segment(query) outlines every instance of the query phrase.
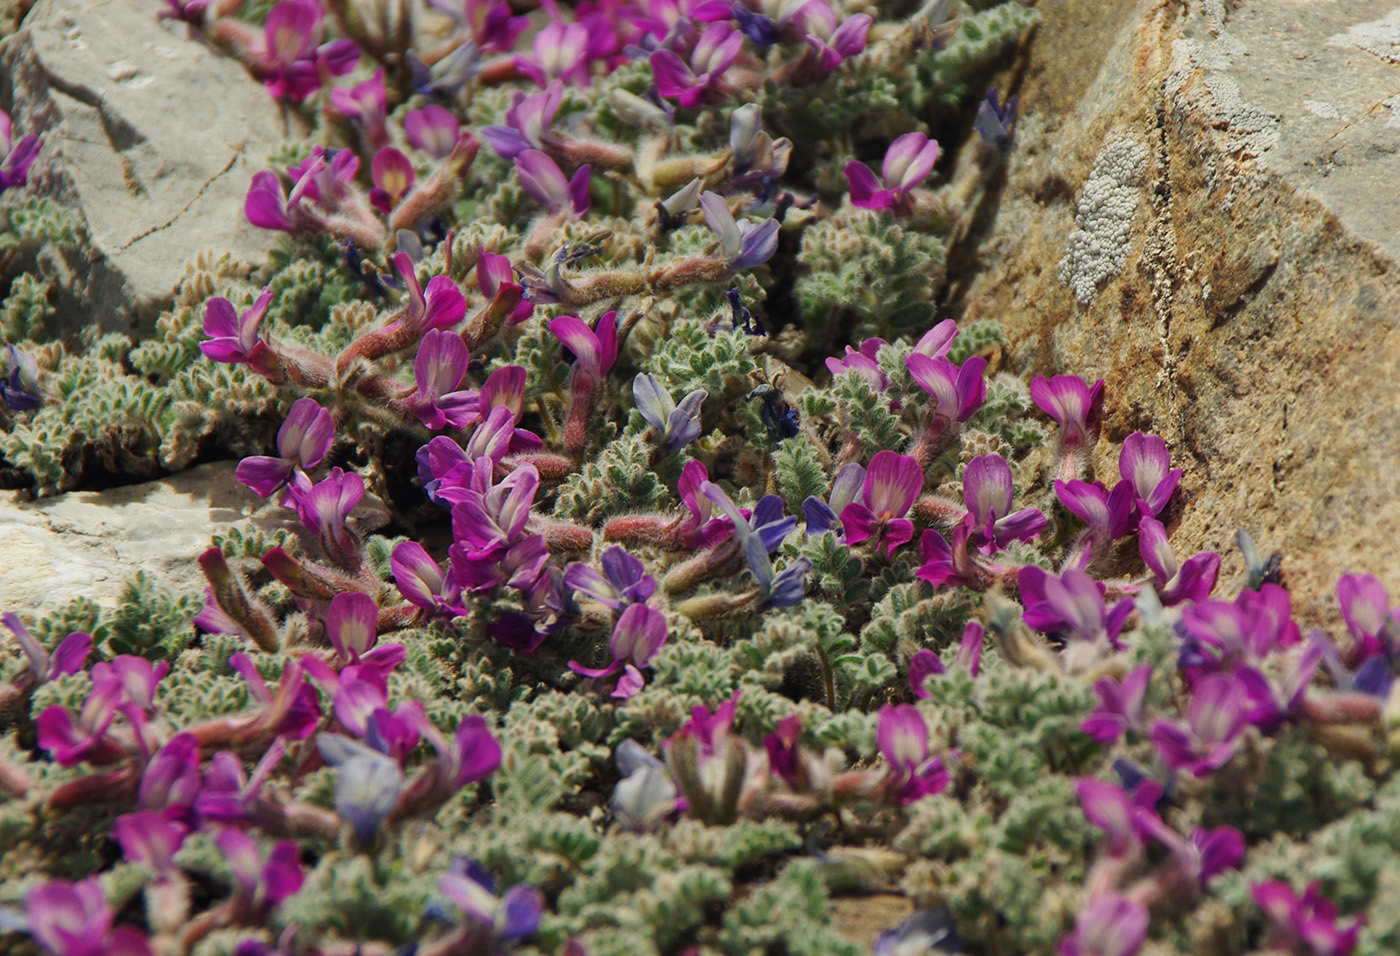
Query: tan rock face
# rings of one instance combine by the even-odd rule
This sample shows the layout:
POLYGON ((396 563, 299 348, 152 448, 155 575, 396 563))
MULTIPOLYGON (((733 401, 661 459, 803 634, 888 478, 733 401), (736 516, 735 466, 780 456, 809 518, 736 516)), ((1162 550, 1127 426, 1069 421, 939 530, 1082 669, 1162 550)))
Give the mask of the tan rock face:
POLYGON ((1185 473, 1173 541, 1178 551, 1212 549, 1226 554, 1224 576, 1242 570, 1231 540, 1237 527, 1249 528, 1263 548, 1283 550, 1286 580, 1304 617, 1323 623, 1335 619, 1335 578, 1349 571, 1369 570, 1400 595, 1400 400, 1396 393, 1400 346, 1400 209, 1391 199, 1400 177, 1400 116, 1387 101, 1400 89, 1400 23, 1385 19, 1393 4, 1351 0, 1248 0, 1232 5, 1051 0, 1036 5, 1043 15, 1020 93, 1021 114, 1003 197, 978 251, 981 270, 953 303, 963 318, 996 318, 1007 324, 1017 365, 1038 373, 1068 372, 1107 379, 1106 429, 1096 465, 1105 480, 1115 477, 1117 442, 1137 428, 1165 436, 1185 473))

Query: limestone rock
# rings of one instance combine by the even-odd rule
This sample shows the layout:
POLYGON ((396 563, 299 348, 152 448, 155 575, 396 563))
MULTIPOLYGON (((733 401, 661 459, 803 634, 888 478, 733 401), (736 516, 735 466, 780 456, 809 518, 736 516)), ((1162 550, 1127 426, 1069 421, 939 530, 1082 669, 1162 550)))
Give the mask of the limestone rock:
POLYGON ((1019 90, 1021 114, 998 208, 973 229, 979 273, 952 301, 956 316, 997 319, 1008 326, 1015 364, 1039 373, 1068 372, 1107 379, 1106 430, 1095 469, 1101 478, 1116 479, 1116 444, 1136 428, 1163 434, 1184 469, 1173 540, 1178 551, 1209 549, 1225 553, 1224 581, 1243 567, 1231 544, 1235 528, 1248 527, 1263 548, 1281 550, 1295 604, 1308 620, 1336 621, 1335 580, 1346 571, 1371 571, 1400 597, 1400 552, 1392 546, 1400 523, 1400 420, 1395 388, 1400 367, 1400 207, 1391 200, 1400 172, 1400 23, 1391 4, 1371 0, 1103 3, 1099 0, 1041 0, 1041 22, 1019 90), (1145 146, 1140 177, 1095 186, 1104 156, 1127 141, 1145 146))
MULTIPOLYGON (((177 591, 202 592, 206 584, 194 559, 209 546, 214 532, 286 529, 294 533, 301 529, 293 512, 268 505, 235 480, 235 461, 201 465, 165 479, 98 492, 75 492, 26 503, 15 497, 0 500, 0 611, 53 611, 82 596, 104 607, 114 607, 124 587, 139 570, 152 574, 177 591)), ((351 518, 352 527, 364 534, 389 520, 386 507, 368 494, 351 518)), ((313 555, 316 545, 307 541, 313 555)))
POLYGON ((41 266, 58 274, 64 289, 57 310, 63 333, 95 323, 104 330, 128 331, 148 328, 166 304, 189 256, 213 247, 258 264, 271 248, 272 234, 248 225, 242 211, 248 183, 283 136, 283 121, 277 106, 241 65, 187 36, 185 25, 157 21, 160 5, 146 0, 39 0, 16 33, 0 40, 0 105, 12 113, 18 129, 42 133, 44 146, 30 176, 31 187, 79 212, 85 222, 88 246, 75 261, 46 260, 41 266))

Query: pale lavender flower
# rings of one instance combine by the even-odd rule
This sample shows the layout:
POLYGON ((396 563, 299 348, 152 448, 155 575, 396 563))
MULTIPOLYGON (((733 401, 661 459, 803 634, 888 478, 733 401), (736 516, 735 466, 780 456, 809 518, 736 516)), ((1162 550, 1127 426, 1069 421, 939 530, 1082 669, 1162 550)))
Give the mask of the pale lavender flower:
POLYGON ((590 208, 589 186, 591 181, 591 167, 586 164, 579 167, 567 181, 554 160, 540 150, 529 149, 520 153, 513 159, 522 187, 530 197, 544 208, 549 215, 571 216, 577 219, 587 214, 590 208))
POLYGON ((620 824, 629 829, 643 831, 650 829, 676 811, 678 792, 663 762, 648 752, 634 740, 628 739, 617 746, 616 761, 621 778, 615 787, 609 807, 620 824))
POLYGON ((780 225, 777 219, 770 218, 757 225, 750 220, 736 221, 724 198, 710 190, 701 195, 700 202, 707 225, 719 237, 722 256, 731 272, 739 272, 761 265, 773 256, 777 249, 780 225))
POLYGON ((620 611, 632 604, 646 602, 656 590, 656 580, 647 572, 642 562, 621 547, 614 545, 604 550, 601 558, 602 574, 584 563, 572 563, 564 573, 564 585, 575 592, 580 592, 614 610, 620 611))
POLYGON ((512 104, 505 113, 505 125, 484 127, 480 132, 490 147, 504 159, 511 160, 528 150, 546 151, 550 144, 547 140, 548 131, 562 102, 562 84, 556 81, 549 84, 543 91, 528 95, 518 92, 514 94, 512 104))
POLYGON ((700 408, 709 392, 699 388, 687 394, 678 405, 651 373, 639 373, 633 381, 633 394, 637 410, 652 427, 663 450, 668 453, 676 451, 698 438, 702 431, 700 408))
POLYGON ((1080 914, 1072 933, 1059 942, 1059 956, 1136 956, 1145 941, 1149 918, 1148 911, 1143 905, 1117 893, 1107 893, 1090 902, 1080 914))

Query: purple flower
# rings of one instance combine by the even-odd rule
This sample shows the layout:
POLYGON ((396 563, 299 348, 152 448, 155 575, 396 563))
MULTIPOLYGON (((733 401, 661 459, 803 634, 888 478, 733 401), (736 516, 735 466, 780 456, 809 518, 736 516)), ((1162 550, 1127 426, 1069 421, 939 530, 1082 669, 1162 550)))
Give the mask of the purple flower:
POLYGON ((840 66, 842 62, 862 52, 865 47, 867 35, 873 21, 869 15, 859 14, 849 17, 838 26, 835 14, 827 0, 811 0, 801 6, 793 19, 798 31, 810 47, 817 53, 818 61, 823 72, 830 73, 840 66))
POLYGON ((1143 905, 1117 893, 1107 893, 1090 902, 1079 915, 1073 932, 1061 940, 1059 946, 1059 956, 1136 956, 1144 943, 1149 920, 1148 911, 1143 905))
POLYGON ((14 635, 29 663, 29 671, 34 687, 59 677, 76 673, 81 670, 92 649, 93 637, 85 632, 72 632, 62 641, 51 655, 30 633, 17 616, 11 612, 5 612, 0 619, 14 635))
POLYGON ((462 428, 477 418, 480 401, 479 393, 469 390, 457 391, 465 376, 469 361, 468 349, 459 336, 433 328, 425 334, 419 345, 414 365, 416 390, 407 401, 412 414, 426 427, 434 431, 447 426, 462 428))
POLYGON ((1304 953, 1310 956, 1349 956, 1355 946, 1359 932, 1365 922, 1364 916, 1358 916, 1344 928, 1339 921, 1336 905, 1321 895, 1321 884, 1316 881, 1310 883, 1301 897, 1287 884, 1279 880, 1252 885, 1251 892, 1254 900, 1273 922, 1275 943, 1287 945, 1296 953, 1304 953))
POLYGON ((246 363, 259 342, 258 330, 272 299, 271 286, 264 288, 249 309, 238 315, 230 301, 223 297, 215 297, 206 303, 203 330, 209 340, 200 344, 201 351, 213 361, 235 364, 246 363))
POLYGON ((803 503, 802 508, 806 522, 805 534, 822 534, 833 530, 840 534, 845 534, 839 516, 862 492, 866 476, 866 470, 857 462, 847 462, 837 473, 827 502, 810 495, 803 503))
POLYGON ((171 19, 188 23, 192 27, 198 28, 203 25, 205 13, 212 0, 165 0, 168 9, 160 14, 160 19, 171 19))
POLYGON ((188 821, 188 810, 195 805, 200 789, 200 746, 197 736, 188 732, 182 732, 171 738, 153 756, 143 772, 138 791, 137 804, 141 809, 165 811, 164 816, 188 821))
POLYGON ((1132 485, 1141 512, 1145 515, 1157 516, 1166 505, 1182 476, 1182 469, 1170 469, 1170 455, 1164 440, 1157 436, 1134 432, 1125 439, 1119 456, 1119 468, 1121 477, 1132 485))
POLYGON ((796 606, 804 599, 806 591, 806 576, 812 567, 812 561, 804 556, 789 562, 781 572, 775 572, 769 551, 765 546, 761 534, 755 532, 744 540, 744 552, 747 563, 759 586, 759 608, 796 606))
POLYGON ((635 603, 645 603, 656 590, 656 581, 646 572, 643 563, 621 547, 614 545, 604 550, 601 558, 602 574, 583 563, 572 563, 564 573, 564 585, 575 592, 580 592, 613 610, 620 611, 635 603))
MULTIPOLYGON (((275 740, 259 760, 250 776, 245 774, 242 760, 230 751, 220 751, 213 756, 203 778, 203 783, 195 804, 196 812, 201 819, 231 824, 252 822, 254 812, 260 799, 261 788, 286 753, 286 744, 280 738, 275 740)), ((313 696, 315 692, 308 687, 313 696)))
POLYGON ((1122 858, 1141 850, 1145 841, 1150 835, 1143 827, 1142 811, 1150 811, 1162 794, 1161 787, 1153 781, 1138 787, 1131 797, 1121 786, 1091 778, 1082 778, 1077 781, 1076 791, 1086 818, 1108 836, 1108 852, 1112 857, 1122 858))
POLYGON ((1231 670, 1243 664, 1259 664, 1278 648, 1291 646, 1299 641, 1297 627, 1291 620, 1291 600, 1285 590, 1277 585, 1267 584, 1259 592, 1243 591, 1234 603, 1216 600, 1198 600, 1182 612, 1181 626, 1187 634, 1181 665, 1190 670, 1231 670))
POLYGON ((1046 527, 1046 518, 1038 509, 1030 508, 1012 513, 1013 491, 1011 468, 1001 456, 993 454, 973 458, 966 467, 963 483, 964 499, 968 512, 964 521, 972 532, 969 541, 986 555, 1004 548, 1013 541, 1028 541, 1040 535, 1046 527))
POLYGON ((76 722, 66 709, 56 704, 41 711, 35 720, 37 741, 40 747, 49 751, 62 766, 73 766, 84 761, 99 765, 109 763, 123 755, 123 748, 107 735, 125 698, 123 679, 108 663, 103 662, 94 666, 91 672, 92 690, 84 700, 76 722))
POLYGON ((489 126, 482 129, 481 133, 493 150, 504 159, 513 160, 527 150, 545 151, 550 144, 545 139, 562 101, 562 83, 552 82, 543 91, 529 95, 518 92, 514 94, 512 104, 505 113, 505 126, 489 126))
POLYGON ((995 88, 989 89, 974 118, 973 127, 985 143, 998 149, 1004 149, 1009 143, 1015 120, 1017 97, 1011 96, 1002 104, 995 88))
POLYGON ((840 513, 847 544, 854 545, 873 537, 886 546, 887 554, 892 555, 895 549, 913 538, 913 524, 905 516, 924 487, 923 469, 914 458, 883 449, 874 455, 866 471, 861 499, 848 504, 840 513))
MULTIPOLYGON (((523 299, 523 288, 518 282, 508 257, 491 253, 482 248, 476 274, 478 286, 493 307, 509 312, 505 323, 512 325, 523 321, 533 313, 533 305, 523 299)), ((505 366, 519 370, 519 388, 523 393, 524 369, 518 366, 505 366)), ((502 373, 504 369, 497 369, 492 376, 502 373)))
POLYGON ((501 765, 502 751, 485 719, 477 715, 467 715, 459 724, 451 742, 447 741, 430 721, 420 715, 418 729, 438 753, 438 776, 453 793, 468 785, 486 779, 501 765))
POLYGON ((651 54, 650 60, 657 92, 668 99, 677 99, 685 109, 695 109, 711 99, 713 95, 723 90, 723 75, 734 63, 743 45, 744 35, 725 22, 716 22, 708 25, 690 52, 688 61, 672 49, 659 50, 651 54))
MULTIPOLYGON (((520 541, 540 482, 536 467, 527 464, 517 468, 499 483, 484 492, 467 491, 452 509, 453 535, 457 546, 462 546, 470 552, 482 553, 499 548, 507 548, 520 541)), ((454 561, 454 569, 461 573, 462 565, 454 561)))
POLYGON ((340 76, 352 71, 359 60, 359 50, 353 41, 344 38, 320 46, 324 16, 318 0, 283 0, 273 6, 266 18, 262 46, 254 51, 259 61, 259 71, 265 87, 274 98, 302 101, 321 88, 323 75, 340 76))
POLYGON ((170 820, 163 814, 151 811, 141 811, 120 816, 114 822, 112 834, 119 845, 127 862, 145 866, 160 880, 178 871, 172 858, 182 845, 188 829, 184 824, 170 820))
POLYGON ((964 422, 980 409, 986 398, 986 384, 983 374, 987 361, 980 357, 969 358, 960 368, 945 357, 932 357, 917 351, 906 359, 906 367, 916 383, 934 398, 933 416, 947 425, 964 422))
POLYGON ((396 545, 391 555, 391 571, 402 596, 410 603, 432 614, 448 617, 463 615, 467 612, 460 604, 461 587, 455 583, 450 567, 445 572, 417 542, 407 541, 396 545))
POLYGON ((449 276, 439 275, 430 279, 425 289, 420 287, 412 259, 406 253, 400 252, 392 256, 392 262, 406 288, 408 301, 406 311, 402 321, 405 326, 425 330, 447 330, 462 320, 466 313, 466 301, 461 291, 449 276))
POLYGON ((882 785, 891 800, 906 805, 943 791, 950 781, 941 759, 929 754, 927 725, 917 709, 911 705, 885 705, 878 713, 877 742, 888 768, 882 785))
POLYGON ((1104 641, 1118 648, 1117 636, 1126 618, 1134 610, 1131 598, 1125 598, 1106 611, 1103 601, 1104 587, 1082 571, 1072 568, 1066 569, 1062 575, 1056 576, 1034 566, 1025 566, 1018 572, 1018 582, 1025 611, 1023 615, 1024 623, 1034 630, 1047 634, 1065 632, 1072 638, 1095 643, 1104 641))
POLYGON ((464 858, 456 858, 451 870, 439 879, 439 891, 461 910, 473 928, 472 939, 477 941, 479 932, 487 934, 481 943, 482 952, 499 952, 505 944, 529 938, 538 930, 544 906, 543 896, 537 889, 524 885, 512 886, 500 896, 496 895, 494 882, 479 865, 464 858))
POLYGON ((413 148, 426 152, 438 160, 446 159, 453 151, 461 135, 462 130, 461 123, 448 109, 436 104, 430 104, 420 109, 408 110, 403 122, 406 139, 413 148))
POLYGON ((39 372, 37 363, 33 356, 16 348, 13 344, 6 346, 7 371, 4 378, 0 378, 0 398, 12 411, 28 411, 39 407, 43 403, 39 385, 39 372))
POLYGON ((579 167, 568 181, 553 159, 539 150, 529 149, 520 153, 513 159, 522 187, 528 195, 552 216, 571 216, 577 220, 587 214, 591 205, 589 190, 592 168, 587 164, 579 167))
POLYGON ((668 453, 676 451, 698 438, 702 431, 700 408, 708 393, 705 389, 698 389, 689 393, 677 404, 651 373, 639 373, 633 381, 633 394, 638 412, 654 429, 663 450, 668 453))
POLYGON ((1195 686, 1187 726, 1163 719, 1156 720, 1149 734, 1165 762, 1174 769, 1185 769, 1197 777, 1202 777, 1219 769, 1233 757, 1237 738, 1247 725, 1246 707, 1248 699, 1245 685, 1231 674, 1210 674, 1195 686))
POLYGON ((29 169, 37 155, 40 145, 39 136, 32 134, 27 135, 14 142, 11 116, 0 109, 0 193, 9 188, 24 185, 29 169))
POLYGON ((981 623, 971 619, 965 626, 957 654, 956 661, 959 665, 967 669, 970 675, 975 678, 979 675, 980 667, 980 662, 985 636, 985 629, 981 623))
POLYGON ((785 516, 782 499, 776 495, 767 495, 760 499, 750 514, 746 516, 717 484, 706 481, 701 489, 702 493, 729 518, 735 534, 743 544, 751 538, 757 538, 765 554, 770 554, 778 548, 795 527, 797 519, 793 516, 785 516))
POLYGON ((259 723, 278 737, 294 740, 304 740, 314 732, 321 717, 320 700, 314 688, 305 682, 302 666, 296 659, 284 666, 275 697, 271 692, 248 656, 242 652, 237 652, 229 657, 229 664, 248 684, 249 696, 262 708, 259 723))
POLYGON ((921 354, 930 358, 945 358, 958 334, 956 323, 953 319, 948 319, 938 323, 922 336, 916 344, 914 350, 914 354, 921 354))
POLYGON ((403 772, 396 761, 356 742, 330 734, 322 734, 317 737, 318 748, 326 762, 337 767, 334 805, 337 812, 349 824, 359 845, 366 848, 373 847, 384 821, 397 804, 405 786, 403 772))
POLYGON ((860 161, 852 161, 845 166, 844 171, 849 182, 852 203, 857 207, 878 210, 908 209, 909 193, 930 175, 939 155, 939 144, 920 132, 912 132, 899 137, 889 147, 883 162, 881 179, 877 180, 872 170, 860 161))
POLYGON ((980 588, 984 587, 980 570, 969 553, 968 546, 970 532, 966 525, 961 524, 952 530, 952 544, 934 529, 926 529, 920 539, 920 553, 921 565, 915 576, 926 581, 935 588, 946 585, 952 587, 958 586, 980 588))
POLYGON ((758 224, 748 220, 737 222, 724 199, 712 190, 701 194, 700 202, 707 225, 719 238, 723 260, 727 263, 730 272, 740 272, 761 265, 773 256, 777 249, 780 223, 771 217, 758 224))
POLYGON ((555 21, 540 30, 532 40, 532 56, 516 55, 514 62, 516 70, 528 77, 543 89, 556 80, 571 85, 586 85, 589 80, 589 31, 584 24, 555 21))
MULTIPOLYGON (((761 193, 766 195, 771 186, 787 169, 793 144, 785 137, 774 140, 763 130, 761 107, 754 102, 735 109, 731 115, 730 149, 733 156, 733 182, 740 186, 751 183, 759 184, 761 193)), ((700 188, 696 179, 696 189, 700 188)))
POLYGON ((1128 729, 1141 734, 1147 731, 1147 720, 1144 705, 1145 696, 1152 672, 1151 665, 1144 665, 1135 669, 1120 683, 1112 677, 1104 677, 1095 684, 1093 690, 1100 700, 1099 706, 1080 726, 1082 731, 1102 744, 1110 744, 1117 741, 1128 729))
POLYGON ((25 898, 25 915, 30 935, 48 956, 150 956, 151 950, 148 941, 139 931, 128 927, 112 927, 114 914, 108 905, 97 876, 75 883, 59 880, 50 881, 30 891, 25 898))
POLYGON ((1239 830, 1226 826, 1210 829, 1194 828, 1189 840, 1164 822, 1150 806, 1142 805, 1135 812, 1135 816, 1144 834, 1155 839, 1171 852, 1184 876, 1199 889, 1204 889, 1215 876, 1238 867, 1244 856, 1245 842, 1243 835, 1239 830))
POLYGON ((237 480, 265 499, 292 481, 297 470, 306 471, 320 464, 334 442, 335 424, 332 414, 310 398, 301 398, 294 403, 278 432, 277 441, 279 457, 251 456, 242 460, 236 471, 237 480))
POLYGON ((1139 520, 1139 549, 1145 564, 1155 577, 1158 594, 1164 606, 1203 601, 1208 597, 1215 584, 1220 565, 1220 556, 1213 552, 1201 552, 1179 565, 1168 541, 1165 529, 1155 518, 1144 515, 1139 520))
POLYGON ((639 668, 647 666, 668 637, 664 614, 637 602, 623 610, 615 625, 610 642, 613 663, 601 669, 586 668, 574 660, 567 663, 570 669, 586 677, 598 679, 608 677, 620 670, 624 672, 610 696, 625 700, 635 695, 645 683, 639 668))
MULTIPOLYGON (((326 633, 336 653, 337 660, 343 663, 358 663, 374 654, 372 650, 377 642, 378 608, 374 600, 368 595, 361 592, 342 592, 330 600, 325 617, 326 633)), ((387 645, 382 651, 398 645, 387 645)), ((373 655, 376 660, 383 655, 373 655)))
POLYGON ((247 902, 256 913, 265 914, 299 891, 304 881, 297 844, 291 840, 279 841, 265 859, 249 835, 234 827, 222 827, 214 840, 228 864, 233 877, 235 893, 247 902))

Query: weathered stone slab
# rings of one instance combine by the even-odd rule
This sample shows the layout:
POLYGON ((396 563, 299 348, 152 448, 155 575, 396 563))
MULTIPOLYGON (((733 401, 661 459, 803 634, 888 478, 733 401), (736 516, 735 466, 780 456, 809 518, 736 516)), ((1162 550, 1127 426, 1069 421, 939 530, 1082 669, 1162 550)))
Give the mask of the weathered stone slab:
MULTIPOLYGON (((0 500, 0 611, 52 611, 82 596, 104 607, 115 606, 124 587, 139 570, 156 576, 173 589, 201 593, 206 585, 194 558, 210 546, 211 535, 218 532, 284 529, 295 533, 301 530, 294 512, 268 505, 235 480, 236 461, 204 464, 168 478, 97 492, 75 492, 25 503, 14 493, 0 500)), ((385 525, 388 510, 373 496, 368 494, 350 521, 361 534, 385 525)))
MULTIPOLYGON (((1167 437, 1185 470, 1176 547, 1227 552, 1226 576, 1242 569, 1231 542, 1236 527, 1248 527, 1264 547, 1284 550, 1287 580, 1306 617, 1319 621, 1335 618, 1334 585, 1339 574, 1369 569, 1400 596, 1400 403, 1395 392, 1400 363, 1400 208, 1392 199, 1400 171, 1400 17, 1392 0, 1263 0, 1105 4, 1094 0, 1046 0, 1020 93, 1021 116, 995 221, 983 224, 978 274, 953 304, 962 317, 995 317, 1008 324, 1016 363, 1037 372, 1075 372, 1107 378, 1107 438, 1115 443, 1139 427, 1167 437)), ((1096 464, 1101 477, 1116 478, 1116 463, 1104 447, 1096 464)))
POLYGON ((63 281, 58 321, 66 332, 95 323, 105 330, 127 331, 149 325, 166 303, 188 257, 211 247, 259 263, 271 247, 271 234, 248 225, 241 210, 249 181, 284 135, 278 108, 240 64, 187 37, 184 25, 158 22, 159 4, 138 0, 39 0, 16 33, 0 41, 0 105, 12 113, 18 129, 43 133, 43 148, 30 176, 34 189, 81 213, 90 242, 85 261, 46 263, 63 281))

